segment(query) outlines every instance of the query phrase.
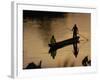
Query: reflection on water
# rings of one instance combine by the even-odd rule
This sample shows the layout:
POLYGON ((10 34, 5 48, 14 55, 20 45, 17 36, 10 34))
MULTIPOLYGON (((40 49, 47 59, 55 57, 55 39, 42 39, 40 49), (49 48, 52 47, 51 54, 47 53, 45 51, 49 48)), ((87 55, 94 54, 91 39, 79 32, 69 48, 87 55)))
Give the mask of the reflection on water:
MULTIPOLYGON (((89 56, 89 59, 91 59, 90 44, 90 14, 83 13, 85 14, 79 13, 69 13, 65 14, 66 13, 62 14, 65 16, 61 17, 53 17, 50 19, 46 16, 47 17, 43 16, 45 18, 38 19, 35 17, 36 18, 28 17, 24 18, 23 31, 24 36, 23 39, 23 68, 29 67, 28 66, 30 63, 32 66, 35 65, 35 67, 38 66, 40 61, 42 60, 42 62, 41 67, 44 68, 64 67, 82 66, 82 60, 83 60, 85 56, 89 56), (57 42, 65 40, 69 38, 72 38, 72 35, 68 29, 69 28, 71 29, 76 22, 77 26, 78 24, 79 32, 89 39, 89 41, 87 43, 81 42, 79 45, 79 53, 76 59, 74 55, 73 54, 73 47, 72 45, 62 48, 58 50, 57 49, 57 54, 55 58, 56 59, 52 59, 52 58, 48 52, 49 50, 48 44, 50 43, 50 39, 52 35, 54 35, 56 39, 57 42)), ((82 38, 80 37, 80 39, 84 39, 82 38)))

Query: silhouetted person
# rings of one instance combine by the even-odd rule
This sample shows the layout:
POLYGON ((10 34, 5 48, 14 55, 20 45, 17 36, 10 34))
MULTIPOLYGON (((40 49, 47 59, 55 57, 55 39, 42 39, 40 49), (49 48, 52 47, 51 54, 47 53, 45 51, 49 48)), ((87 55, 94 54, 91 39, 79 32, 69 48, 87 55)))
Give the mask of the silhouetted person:
POLYGON ((72 29, 73 33, 73 38, 77 37, 77 35, 79 32, 77 26, 76 25, 76 23, 72 29))
POLYGON ((41 68, 42 61, 39 61, 41 62, 37 65, 34 63, 33 62, 28 64, 28 66, 24 69, 36 69, 41 68))
POLYGON ((88 56, 87 56, 82 60, 82 64, 83 66, 87 66, 91 65, 91 60, 88 60, 88 56))
POLYGON ((50 41, 50 44, 52 44, 52 48, 50 48, 49 53, 51 53, 52 58, 55 59, 56 54, 56 50, 57 50, 55 46, 56 40, 53 34, 52 37, 50 41))
POLYGON ((54 35, 52 35, 52 37, 50 41, 50 43, 53 43, 51 44, 56 43, 56 41, 54 35))
POLYGON ((79 40, 75 40, 75 39, 77 36, 77 35, 79 32, 77 27, 76 25, 76 23, 72 29, 73 33, 73 38, 75 42, 73 44, 74 53, 73 51, 74 54, 76 58, 77 56, 79 51, 78 47, 77 42, 79 42, 79 40))

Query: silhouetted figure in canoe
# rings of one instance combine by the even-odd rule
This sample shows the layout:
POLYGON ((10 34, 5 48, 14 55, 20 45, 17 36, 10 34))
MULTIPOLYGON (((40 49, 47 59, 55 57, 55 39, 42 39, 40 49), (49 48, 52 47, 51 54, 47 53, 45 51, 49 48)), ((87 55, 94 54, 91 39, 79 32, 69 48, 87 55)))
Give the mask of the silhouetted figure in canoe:
POLYGON ((73 53, 76 58, 79 52, 79 49, 77 44, 79 43, 79 38, 81 38, 77 35, 78 33, 78 29, 76 25, 77 24, 75 24, 72 30, 73 32, 73 37, 66 40, 60 41, 61 42, 56 42, 56 40, 53 34, 52 38, 50 40, 50 44, 48 44, 50 48, 49 50, 49 54, 50 53, 52 58, 55 59, 56 54, 58 49, 62 48, 69 45, 73 45, 73 48, 74 52, 73 53))
POLYGON ((51 53, 52 58, 55 59, 56 54, 56 50, 55 46, 56 40, 53 34, 52 37, 50 41, 51 45, 52 43, 52 48, 50 48, 49 53, 51 53))
POLYGON ((28 66, 24 69, 36 69, 41 68, 42 61, 41 60, 37 66, 34 62, 33 64, 33 62, 28 64, 28 66))
MULTIPOLYGON (((73 33, 73 39, 74 41, 73 46, 74 52, 73 52, 76 58, 79 52, 78 45, 77 46, 77 41, 75 40, 78 35, 77 35, 79 32, 78 27, 77 29, 76 23, 72 29, 73 33)), ((79 39, 78 42, 79 44, 79 39)))
POLYGON ((91 60, 88 60, 88 56, 86 56, 82 61, 82 65, 85 66, 90 66, 91 64, 91 60))
POLYGON ((73 33, 73 38, 77 37, 77 35, 79 32, 78 27, 77 29, 76 23, 72 29, 73 33))

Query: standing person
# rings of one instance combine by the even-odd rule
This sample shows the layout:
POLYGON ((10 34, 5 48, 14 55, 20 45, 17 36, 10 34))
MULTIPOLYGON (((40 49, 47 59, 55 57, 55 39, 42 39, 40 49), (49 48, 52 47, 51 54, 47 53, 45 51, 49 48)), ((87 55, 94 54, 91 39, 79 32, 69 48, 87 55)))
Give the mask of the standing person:
POLYGON ((77 35, 79 32, 77 26, 76 25, 76 23, 72 29, 73 33, 73 38, 77 37, 77 35))
POLYGON ((78 46, 77 44, 78 40, 76 40, 77 35, 79 32, 77 26, 76 25, 76 23, 72 29, 73 33, 73 37, 74 41, 73 46, 74 52, 73 52, 75 56, 76 58, 77 56, 79 51, 78 46))

